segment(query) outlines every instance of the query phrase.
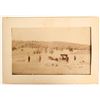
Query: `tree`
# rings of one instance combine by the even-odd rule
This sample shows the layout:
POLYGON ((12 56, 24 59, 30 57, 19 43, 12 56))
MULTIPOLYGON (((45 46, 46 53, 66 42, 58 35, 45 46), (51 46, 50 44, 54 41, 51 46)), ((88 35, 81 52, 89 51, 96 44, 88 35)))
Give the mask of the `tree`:
POLYGON ((73 52, 73 48, 69 48, 69 51, 73 52))

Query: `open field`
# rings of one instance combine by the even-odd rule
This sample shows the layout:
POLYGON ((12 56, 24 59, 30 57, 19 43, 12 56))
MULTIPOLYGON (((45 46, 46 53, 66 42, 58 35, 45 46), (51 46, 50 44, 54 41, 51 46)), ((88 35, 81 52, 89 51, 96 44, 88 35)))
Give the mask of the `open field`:
POLYGON ((63 42, 53 42, 35 41, 13 41, 12 48, 12 74, 15 75, 67 75, 90 74, 90 46, 88 45, 84 45, 71 43, 63 42))

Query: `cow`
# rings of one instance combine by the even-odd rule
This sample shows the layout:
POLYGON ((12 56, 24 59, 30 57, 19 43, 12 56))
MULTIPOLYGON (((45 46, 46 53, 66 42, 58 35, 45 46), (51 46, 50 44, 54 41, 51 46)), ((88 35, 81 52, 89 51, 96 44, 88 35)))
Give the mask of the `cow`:
POLYGON ((51 60, 58 61, 58 58, 54 58, 50 56, 48 58, 51 60))

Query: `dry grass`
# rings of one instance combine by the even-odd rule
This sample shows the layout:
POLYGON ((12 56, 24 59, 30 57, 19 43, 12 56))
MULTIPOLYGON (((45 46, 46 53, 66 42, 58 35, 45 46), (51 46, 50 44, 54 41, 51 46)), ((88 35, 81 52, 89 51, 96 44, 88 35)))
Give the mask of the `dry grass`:
POLYGON ((77 74, 75 75, 82 74, 90 74, 90 53, 89 49, 80 50, 76 50, 70 51, 67 49, 58 50, 57 48, 53 49, 47 48, 48 49, 38 48, 23 47, 21 48, 17 48, 16 50, 16 48, 12 51, 13 55, 12 58, 13 58, 12 62, 13 60, 12 69, 12 73, 15 75, 70 75, 77 74), (66 60, 62 60, 60 54, 68 54, 69 60, 67 63, 66 60), (59 59, 57 60, 59 61, 53 60, 52 60, 48 58, 49 56, 55 58, 59 59), (28 62, 28 56, 30 56, 30 62, 28 62), (39 62, 39 58, 41 55, 41 59, 39 62), (76 56, 76 60, 74 60, 74 56, 76 56), (39 53, 36 51, 40 51, 39 53))

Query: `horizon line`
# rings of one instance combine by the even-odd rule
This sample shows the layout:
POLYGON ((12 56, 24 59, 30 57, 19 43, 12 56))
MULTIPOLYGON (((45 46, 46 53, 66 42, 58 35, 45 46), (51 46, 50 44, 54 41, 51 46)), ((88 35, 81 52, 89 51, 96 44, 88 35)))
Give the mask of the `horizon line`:
POLYGON ((60 42, 67 43, 65 42, 70 43, 83 45, 89 45, 90 46, 92 44, 86 44, 73 42, 61 41, 47 41, 43 40, 45 41, 40 40, 42 41, 34 40, 11 40, 14 41, 21 41, 25 42, 23 41, 28 42, 26 41, 30 42, 28 41, 33 42, 31 41, 41 42, 60 42))

